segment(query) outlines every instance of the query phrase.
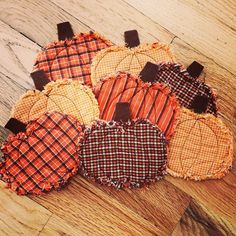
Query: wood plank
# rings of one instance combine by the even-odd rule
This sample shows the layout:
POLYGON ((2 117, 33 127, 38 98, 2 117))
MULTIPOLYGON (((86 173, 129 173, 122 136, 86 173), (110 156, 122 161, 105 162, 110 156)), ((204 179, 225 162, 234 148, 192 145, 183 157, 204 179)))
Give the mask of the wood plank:
POLYGON ((176 187, 164 180, 162 180, 147 187, 139 189, 125 189, 118 192, 116 189, 104 186, 94 183, 93 184, 98 188, 109 195, 110 197, 114 198, 122 204, 129 208, 157 226, 164 232, 170 233, 183 215, 185 210, 188 206, 190 202, 190 197, 177 189, 176 187))
POLYGON ((5 185, 1 180, 0 183, 0 236, 10 235, 8 236, 17 235, 38 235, 40 231, 44 226, 44 225, 50 217, 51 213, 43 207, 26 197, 18 196, 15 193, 4 187, 5 185))
POLYGON ((235 209, 236 201, 235 197, 236 195, 236 187, 233 185, 236 181, 236 175, 231 171, 224 179, 220 180, 209 180, 200 182, 188 181, 183 180, 178 178, 174 178, 169 176, 166 179, 173 184, 183 191, 190 195, 202 208, 210 217, 214 218, 223 225, 227 228, 227 230, 233 232, 231 233, 236 233, 236 207, 235 209))
MULTIPOLYGON (((214 60, 218 64, 235 74, 236 74, 236 55, 234 51, 236 43, 236 34, 235 27, 233 28, 227 27, 223 24, 204 12, 199 10, 196 5, 190 5, 189 1, 169 0, 151 0, 147 1, 137 0, 125 0, 125 1, 144 14, 162 26, 187 43, 191 45, 196 49, 208 57, 214 60)), ((230 4, 235 8, 235 1, 230 4)), ((209 1, 208 4, 212 4, 209 1)))
POLYGON ((189 206, 186 210, 179 223, 174 230, 172 234, 172 236, 192 236, 213 235, 221 236, 225 235, 233 235, 224 225, 217 221, 213 215, 213 218, 209 217, 206 213, 196 202, 192 201, 191 202, 189 206))
POLYGON ((46 196, 32 197, 32 199, 45 207, 59 217, 63 218, 67 222, 81 229, 81 231, 89 235, 167 235, 166 232, 161 231, 159 228, 147 220, 143 218, 138 214, 120 203, 116 200, 110 197, 105 193, 86 181, 79 177, 71 181, 71 182, 65 189, 60 192, 52 192, 46 196))
POLYGON ((66 1, 60 0, 52 0, 56 5, 61 7, 68 12, 78 19, 82 21, 85 25, 89 25, 90 27, 106 36, 115 43, 123 45, 124 43, 123 35, 125 30, 137 29, 139 33, 140 37, 140 41, 144 43, 156 41, 158 39, 167 43, 171 41, 174 35, 169 32, 158 24, 154 22, 143 14, 141 14, 123 1, 119 0, 114 1, 106 0, 86 0, 76 1, 70 0, 66 1))
POLYGON ((72 23, 75 32, 86 31, 90 28, 83 25, 80 21, 76 19, 66 12, 61 8, 57 6, 50 1, 44 0, 37 0, 33 1, 29 0, 22 0, 16 3, 16 1, 12 0, 2 0, 0 3, 1 12, 0 13, 0 20, 7 24, 17 31, 18 31, 34 42, 36 42, 39 46, 43 46, 47 44, 52 41, 57 40, 57 31, 56 24, 61 22, 68 21, 72 23))
POLYGON ((79 236, 83 236, 87 235, 83 233, 78 227, 74 227, 73 225, 66 223, 63 219, 58 217, 53 214, 52 214, 47 223, 39 234, 39 236, 79 236))

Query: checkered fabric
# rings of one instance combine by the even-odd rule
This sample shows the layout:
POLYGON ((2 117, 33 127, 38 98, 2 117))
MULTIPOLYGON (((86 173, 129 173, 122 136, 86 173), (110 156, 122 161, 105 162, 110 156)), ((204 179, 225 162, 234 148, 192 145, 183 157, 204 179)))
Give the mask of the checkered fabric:
POLYGON ((196 95, 207 96, 209 101, 206 112, 216 115, 217 113, 216 98, 211 88, 204 83, 204 82, 194 78, 190 76, 188 72, 184 69, 182 65, 174 63, 163 63, 159 65, 159 70, 156 76, 156 81, 158 82, 167 84, 170 88, 172 92, 176 95, 181 106, 188 108, 190 108, 191 104, 193 100, 196 95))
POLYGON ((172 94, 167 86, 157 83, 152 84, 143 82, 139 77, 125 72, 120 72, 115 75, 109 76, 103 80, 94 88, 94 92, 96 97, 98 101, 100 112, 100 118, 106 120, 112 120, 116 105, 116 103, 121 102, 128 102, 130 105, 131 119, 142 118, 150 120, 152 123, 157 125, 164 134, 167 139, 171 136, 178 116, 179 106, 176 97, 172 94))
POLYGON ((89 87, 82 85, 79 81, 67 80, 60 80, 56 81, 53 81, 46 85, 42 92, 35 90, 29 91, 20 98, 13 108, 11 116, 19 120, 24 123, 37 118, 42 114, 48 111, 57 111, 62 112, 66 114, 74 115, 82 124, 88 124, 95 119, 99 117, 99 111, 97 102, 94 95, 92 91, 89 87))
POLYGON ((100 51, 95 57, 92 63, 91 72, 91 80, 94 87, 98 82, 99 82, 101 78, 115 72, 122 71, 126 71, 136 75, 138 75, 143 68, 147 62, 158 63, 165 61, 175 62, 175 58, 168 46, 162 43, 155 43, 151 44, 146 44, 140 45, 134 48, 128 48, 124 46, 113 46, 104 50, 100 51))
POLYGON ((82 134, 80 124, 75 117, 56 112, 51 113, 46 113, 36 120, 28 124, 27 129, 25 133, 21 132, 16 135, 10 135, 2 146, 3 160, 0 164, 0 178, 7 183, 7 186, 15 191, 20 195, 31 194, 39 194, 50 191, 52 189, 59 189, 67 182, 70 177, 76 174, 79 164, 79 157, 77 151, 77 147, 82 134))
POLYGON ((81 33, 71 39, 50 43, 37 55, 36 60, 34 67, 34 70, 44 70, 48 78, 53 81, 60 79, 69 79, 78 80, 82 82, 87 85, 91 85, 90 74, 90 65, 93 59, 97 52, 108 47, 113 45, 112 43, 101 36, 98 33, 91 32, 87 33, 81 33))
POLYGON ((220 178, 224 176, 232 165, 233 155, 233 137, 231 133, 219 118, 217 118, 210 114, 196 114, 187 109, 183 108, 181 111, 180 120, 170 141, 169 146, 168 161, 167 165, 168 171, 171 175, 179 177, 197 180, 220 178))
POLYGON ((121 122, 112 121, 108 122, 103 121, 99 121, 93 124, 92 127, 85 129, 79 152, 81 163, 81 172, 86 176, 95 179, 100 183, 109 185, 117 188, 128 187, 140 187, 149 182, 157 180, 161 178, 165 174, 167 153, 166 142, 164 136, 158 128, 150 123, 149 121, 139 119, 135 121, 121 122))

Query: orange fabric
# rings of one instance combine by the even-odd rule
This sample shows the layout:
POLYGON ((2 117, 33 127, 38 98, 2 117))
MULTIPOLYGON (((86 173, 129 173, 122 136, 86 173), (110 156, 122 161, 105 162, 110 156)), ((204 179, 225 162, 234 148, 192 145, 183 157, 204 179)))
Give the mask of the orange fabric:
POLYGON ((168 164, 167 162, 168 171, 171 175, 179 177, 192 179, 196 180, 211 179, 219 178, 223 177, 230 167, 231 167, 233 158, 233 138, 231 133, 219 118, 217 118, 210 114, 196 114, 187 109, 183 108, 181 111, 180 119, 177 125, 174 133, 170 141, 169 147, 168 164))
POLYGON ((94 120, 99 117, 99 111, 97 102, 94 95, 89 87, 82 85, 79 81, 67 80, 60 80, 56 81, 52 81, 45 86, 43 91, 31 90, 24 94, 15 105, 12 111, 11 117, 19 120, 24 123, 37 118, 42 114, 48 111, 57 111, 77 117, 81 124, 88 124, 94 120))
POLYGON ((106 120, 112 120, 115 111, 116 103, 121 102, 126 102, 130 103, 131 119, 142 118, 150 120, 154 125, 155 123, 164 134, 166 138, 169 138, 172 132, 177 118, 179 106, 176 97, 172 94, 167 86, 157 83, 153 84, 145 83, 139 79, 139 77, 123 72, 121 72, 114 75, 109 76, 98 84, 94 89, 95 96, 97 97, 100 111, 100 118, 106 120))

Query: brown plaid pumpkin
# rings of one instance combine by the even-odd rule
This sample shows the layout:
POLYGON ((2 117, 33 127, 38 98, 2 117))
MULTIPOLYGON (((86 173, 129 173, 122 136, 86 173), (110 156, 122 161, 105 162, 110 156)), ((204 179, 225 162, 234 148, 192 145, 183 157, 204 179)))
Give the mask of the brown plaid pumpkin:
POLYGON ((172 92, 176 95, 181 106, 191 109, 196 100, 205 97, 207 98, 207 102, 205 110, 206 113, 210 113, 216 115, 217 111, 216 98, 214 93, 211 88, 204 83, 204 82, 190 76, 189 72, 181 65, 176 63, 162 63, 158 65, 158 71, 155 77, 155 81, 160 83, 164 83, 168 85, 172 92))
POLYGON ((93 59, 97 52, 108 47, 113 45, 110 41, 106 39, 97 33, 94 32, 82 33, 73 36, 73 32, 68 22, 64 23, 58 24, 59 28, 64 27, 64 31, 69 29, 69 35, 67 31, 67 37, 60 37, 60 30, 59 33, 59 40, 51 43, 44 47, 42 51, 37 55, 34 67, 34 70, 43 70, 46 74, 49 80, 54 81, 60 79, 69 79, 78 80, 89 86, 91 85, 90 72, 90 65, 93 59))
POLYGON ((32 120, 37 118, 44 113, 48 111, 57 111, 62 112, 66 114, 74 115, 79 120, 81 124, 88 124, 99 116, 99 111, 96 99, 90 88, 81 84, 79 81, 67 80, 60 80, 56 81, 52 81, 45 86, 43 91, 34 90, 30 90, 20 98, 13 108, 11 113, 11 117, 21 121, 21 122, 26 123, 32 120))
POLYGON ((82 129, 78 121, 75 117, 56 112, 46 113, 28 124, 25 132, 21 132, 15 135, 10 135, 1 148, 3 155, 0 165, 0 173, 1 179, 7 183, 7 187, 12 189, 21 195, 30 194, 39 194, 50 191, 52 189, 59 189, 67 182, 70 177, 76 174, 79 164, 79 157, 77 151, 79 141, 82 136, 82 129))
POLYGON ((167 165, 168 171, 171 175, 184 178, 198 180, 222 178, 228 171, 232 165, 233 157, 233 137, 231 133, 221 120, 210 114, 200 114, 194 113, 187 109, 181 108, 180 119, 177 125, 174 133, 170 140, 169 146, 168 161, 167 165))
POLYGON ((140 187, 152 181, 158 180, 165 174, 166 166, 167 151, 165 138, 161 131, 147 120, 139 119, 135 120, 130 120, 126 122, 120 121, 114 121, 107 122, 102 120, 95 122, 92 126, 85 129, 83 139, 81 140, 79 153, 81 162, 81 173, 86 176, 95 180, 102 184, 106 184, 117 188, 128 187, 140 187))

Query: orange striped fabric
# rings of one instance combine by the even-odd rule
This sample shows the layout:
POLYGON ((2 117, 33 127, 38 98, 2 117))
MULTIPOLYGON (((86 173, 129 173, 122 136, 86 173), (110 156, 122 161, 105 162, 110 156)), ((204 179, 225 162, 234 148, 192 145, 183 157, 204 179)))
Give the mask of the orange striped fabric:
POLYGON ((167 86, 159 83, 152 84, 148 83, 144 83, 139 77, 125 72, 120 72, 115 75, 108 76, 103 80, 94 88, 94 92, 96 97, 98 101, 100 112, 100 118, 106 120, 112 120, 115 111, 116 103, 121 102, 128 102, 130 105, 131 119, 140 118, 149 119, 154 125, 155 123, 164 134, 167 139, 173 132, 174 125, 176 121, 179 109, 179 106, 176 97, 172 94, 167 86))

